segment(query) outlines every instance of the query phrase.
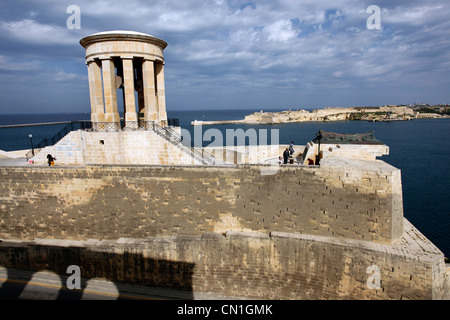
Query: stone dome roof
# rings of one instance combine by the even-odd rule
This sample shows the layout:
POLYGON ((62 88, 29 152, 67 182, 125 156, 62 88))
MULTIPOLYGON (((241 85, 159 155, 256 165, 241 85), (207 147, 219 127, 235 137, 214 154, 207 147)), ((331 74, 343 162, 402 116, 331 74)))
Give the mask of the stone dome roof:
POLYGON ((121 41, 132 40, 136 40, 146 42, 154 43, 160 45, 163 49, 167 47, 167 43, 163 40, 156 37, 148 34, 135 31, 117 30, 111 31, 105 31, 93 34, 84 38, 80 40, 80 44, 85 47, 93 43, 101 41, 116 40, 121 41))
POLYGON ((135 31, 119 30, 114 30, 112 31, 105 31, 93 34, 92 36, 102 35, 119 34, 140 35, 143 36, 155 37, 153 36, 148 34, 135 31))

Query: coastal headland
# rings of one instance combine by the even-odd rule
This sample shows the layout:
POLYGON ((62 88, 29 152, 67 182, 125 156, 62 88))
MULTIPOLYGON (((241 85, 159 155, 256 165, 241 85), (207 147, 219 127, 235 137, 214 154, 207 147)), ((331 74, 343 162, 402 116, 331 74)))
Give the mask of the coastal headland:
POLYGON ((312 121, 341 121, 356 120, 371 121, 375 122, 380 121, 407 121, 415 119, 428 118, 444 118, 449 117, 448 112, 448 106, 419 106, 387 105, 376 107, 350 107, 328 108, 309 110, 292 110, 276 112, 264 112, 263 110, 251 114, 240 120, 212 121, 202 121, 196 120, 191 123, 193 125, 207 125, 230 124, 271 124, 290 123, 312 121))

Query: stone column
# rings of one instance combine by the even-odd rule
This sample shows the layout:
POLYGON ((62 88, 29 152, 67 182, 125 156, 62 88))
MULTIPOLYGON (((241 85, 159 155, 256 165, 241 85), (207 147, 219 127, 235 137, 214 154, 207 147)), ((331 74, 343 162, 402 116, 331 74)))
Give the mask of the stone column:
POLYGON ((145 105, 145 122, 152 121, 158 122, 158 113, 156 95, 155 82, 154 61, 148 60, 144 60, 142 65, 143 79, 143 89, 145 105))
POLYGON ((137 119, 138 121, 135 102, 134 74, 133 61, 132 57, 122 57, 123 67, 123 82, 125 99, 124 100, 124 111, 125 117, 124 115, 125 124, 132 125, 130 124, 135 123, 137 129, 137 119))
POLYGON ((112 124, 113 123, 115 128, 120 128, 120 119, 118 111, 117 101, 116 86, 116 80, 115 67, 112 58, 102 59, 103 83, 104 94, 105 98, 105 122, 112 124))
POLYGON ((91 121, 94 123, 100 122, 104 122, 105 120, 104 106, 103 97, 102 82, 101 69, 99 65, 96 61, 92 60, 87 62, 88 66, 89 86, 90 91, 91 109, 91 121))
POLYGON ((167 126, 167 115, 166 111, 165 92, 164 69, 164 63, 162 62, 158 62, 155 69, 156 71, 157 91, 158 111, 159 121, 160 125, 164 127, 167 126))

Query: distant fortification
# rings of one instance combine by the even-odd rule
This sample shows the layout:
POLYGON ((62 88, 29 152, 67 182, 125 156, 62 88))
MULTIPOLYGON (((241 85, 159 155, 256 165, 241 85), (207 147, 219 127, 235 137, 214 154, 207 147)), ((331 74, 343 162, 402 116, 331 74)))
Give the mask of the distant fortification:
POLYGON ((245 123, 285 123, 311 121, 335 121, 361 119, 377 119, 376 114, 383 114, 383 118, 387 117, 399 119, 412 119, 416 117, 416 113, 412 108, 405 106, 382 106, 380 107, 357 107, 335 108, 330 108, 316 109, 311 111, 307 110, 293 110, 277 112, 256 112, 250 115, 247 115, 244 120, 245 123))
POLYGON ((427 116, 425 114, 417 112, 409 106, 402 106, 388 105, 390 106, 370 107, 347 107, 325 108, 310 110, 302 110, 304 109, 294 110, 290 109, 286 111, 274 112, 264 112, 263 110, 247 115, 241 120, 209 121, 203 121, 195 120, 190 124, 194 125, 237 124, 273 124, 318 121, 337 121, 356 120, 379 121, 400 121, 411 120, 416 118, 435 117, 442 117, 436 114, 427 116))

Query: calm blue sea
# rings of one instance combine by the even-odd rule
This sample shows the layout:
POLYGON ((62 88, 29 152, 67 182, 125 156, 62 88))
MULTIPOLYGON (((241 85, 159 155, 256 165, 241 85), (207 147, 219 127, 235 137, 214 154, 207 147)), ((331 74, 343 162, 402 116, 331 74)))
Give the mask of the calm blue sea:
MULTIPOLYGON (((321 129, 327 131, 342 133, 363 133, 373 130, 376 138, 390 147, 390 155, 380 158, 386 162, 400 169, 402 173, 404 208, 404 216, 415 226, 443 252, 445 256, 450 257, 450 150, 450 119, 422 119, 413 121, 397 122, 378 122, 374 123, 362 121, 317 122, 308 122, 291 124, 250 126, 236 125, 204 126, 203 131, 212 128, 221 130, 225 138, 225 129, 269 129, 279 129, 280 144, 289 144, 292 140, 297 145, 304 145, 315 137, 316 132, 321 129)), ((0 128, 0 150, 6 151, 31 148, 31 143, 28 134, 32 133, 34 145, 46 138, 50 138, 66 125, 60 125, 35 126, 12 128, 0 128)), ((168 117, 180 119, 180 126, 190 131, 192 136, 194 128, 189 124, 194 120, 229 120, 242 119, 247 115, 258 110, 168 111, 168 117)), ((0 125, 80 120, 89 120, 90 114, 43 114, 39 115, 0 115, 0 125)), ((206 140, 205 145, 212 143, 206 140)))

